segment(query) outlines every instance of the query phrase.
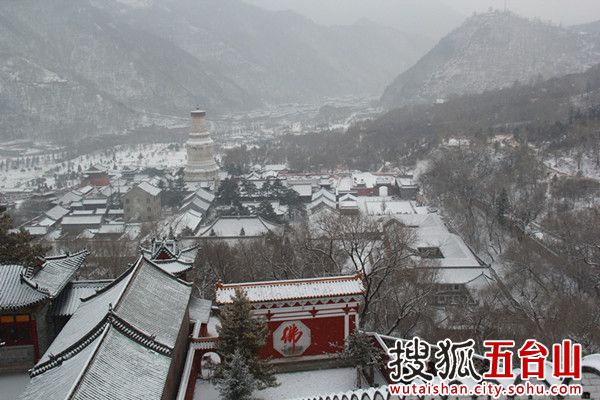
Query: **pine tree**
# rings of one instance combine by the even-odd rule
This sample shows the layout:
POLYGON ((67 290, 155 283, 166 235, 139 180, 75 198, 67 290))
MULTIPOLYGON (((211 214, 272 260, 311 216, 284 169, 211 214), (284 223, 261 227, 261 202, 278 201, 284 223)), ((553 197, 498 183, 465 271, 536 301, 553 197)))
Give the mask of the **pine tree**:
POLYGON ((22 230, 15 232, 12 231, 13 225, 12 219, 4 209, 0 209, 0 264, 22 264, 26 266, 34 266, 38 261, 38 257, 43 255, 50 249, 40 244, 34 244, 33 239, 26 231, 22 230))
POLYGON ((269 221, 274 222, 279 222, 278 217, 273 208, 270 202, 266 200, 263 200, 259 205, 257 208, 257 215, 269 221))
POLYGON ((261 389, 278 386, 271 367, 266 360, 259 358, 259 353, 266 341, 267 329, 264 320, 253 318, 251 304, 242 289, 237 289, 232 299, 232 303, 228 304, 221 310, 220 319, 221 325, 218 329, 219 336, 218 347, 218 352, 225 358, 225 362, 220 365, 216 372, 217 378, 224 378, 233 356, 238 352, 243 358, 248 366, 250 373, 256 381, 256 388, 261 389))
POLYGON ((236 351, 228 362, 226 362, 226 367, 221 378, 217 378, 216 382, 218 386, 221 399, 226 400, 248 400, 252 399, 252 393, 257 387, 257 383, 250 371, 250 370, 240 351, 236 351))
POLYGON ((510 207, 509 199, 508 198, 508 194, 505 188, 502 189, 496 201, 496 210, 498 219, 502 222, 504 222, 505 218, 509 211, 510 207))

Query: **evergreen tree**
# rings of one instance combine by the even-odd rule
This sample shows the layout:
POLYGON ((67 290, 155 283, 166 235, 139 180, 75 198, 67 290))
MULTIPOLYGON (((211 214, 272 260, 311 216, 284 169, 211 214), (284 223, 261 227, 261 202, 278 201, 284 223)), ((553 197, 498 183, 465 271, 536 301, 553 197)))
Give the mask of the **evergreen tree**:
POLYGON ((506 216, 509 212, 510 206, 508 194, 505 188, 502 189, 496 201, 496 210, 498 219, 502 222, 504 222, 506 216))
POLYGON ((21 264, 27 266, 34 266, 38 261, 37 257, 42 256, 50 249, 42 245, 33 243, 33 239, 27 232, 23 230, 16 232, 10 232, 13 226, 12 219, 4 210, 0 210, 0 264, 21 264))
POLYGON ((266 200, 263 200, 258 206, 256 211, 257 215, 269 221, 274 222, 279 222, 278 216, 276 214, 270 202, 266 200))
POLYGON ((217 203, 221 205, 231 205, 236 203, 240 201, 239 187, 237 181, 233 179, 227 178, 222 181, 217 192, 217 203))
POLYGON ((234 355, 239 354, 243 359, 256 383, 256 389, 278 386, 271 367, 266 360, 259 358, 259 353, 266 341, 267 330, 265 320, 253 318, 251 304, 242 289, 236 289, 235 294, 232 299, 232 303, 228 304, 221 310, 220 319, 221 324, 218 329, 219 339, 217 347, 219 353, 226 359, 217 369, 215 376, 221 379, 226 377, 234 355))
POLYGON ((218 386, 220 395, 222 400, 248 400, 252 399, 252 393, 257 387, 257 383, 252 374, 245 360, 240 351, 236 350, 230 360, 225 362, 226 365, 221 378, 217 378, 216 382, 218 386))

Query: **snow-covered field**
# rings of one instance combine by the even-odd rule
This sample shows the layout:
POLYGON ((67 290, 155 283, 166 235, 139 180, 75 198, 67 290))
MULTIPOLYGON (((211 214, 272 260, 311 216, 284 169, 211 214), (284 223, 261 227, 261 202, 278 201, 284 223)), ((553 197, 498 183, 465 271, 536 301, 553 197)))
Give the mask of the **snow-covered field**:
MULTIPOLYGON (((336 368, 338 369, 320 370, 277 374, 277 380, 281 384, 279 387, 266 389, 262 391, 255 392, 254 395, 257 399, 264 400, 278 400, 299 398, 314 395, 344 392, 355 389, 356 375, 356 368, 336 368)), ((194 400, 219 400, 218 389, 210 383, 204 380, 197 380, 194 396, 194 400)))
POLYGON ((0 170, 0 188, 5 190, 26 189, 31 180, 42 177, 46 178, 46 183, 51 189, 56 186, 55 175, 65 174, 70 171, 78 171, 80 166, 83 171, 93 165, 111 170, 115 168, 119 170, 126 166, 133 169, 148 167, 176 169, 185 165, 185 147, 181 144, 156 143, 154 144, 120 145, 113 148, 79 156, 69 160, 57 161, 42 158, 36 168, 25 168, 18 170, 0 170))

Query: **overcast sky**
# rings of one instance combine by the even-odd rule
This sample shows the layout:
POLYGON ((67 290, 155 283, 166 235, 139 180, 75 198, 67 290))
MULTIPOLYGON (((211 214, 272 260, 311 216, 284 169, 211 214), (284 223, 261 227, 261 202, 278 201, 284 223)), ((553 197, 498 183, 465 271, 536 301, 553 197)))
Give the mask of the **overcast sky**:
MULTIPOLYGON (((438 37, 445 35, 450 30, 458 25, 475 11, 485 11, 490 8, 504 9, 505 0, 245 0, 250 3, 274 10, 292 9, 322 24, 350 24, 363 17, 404 31, 438 37)), ((506 0, 509 9, 519 14, 531 17, 537 17, 566 25, 576 24, 600 20, 600 0, 506 0)))

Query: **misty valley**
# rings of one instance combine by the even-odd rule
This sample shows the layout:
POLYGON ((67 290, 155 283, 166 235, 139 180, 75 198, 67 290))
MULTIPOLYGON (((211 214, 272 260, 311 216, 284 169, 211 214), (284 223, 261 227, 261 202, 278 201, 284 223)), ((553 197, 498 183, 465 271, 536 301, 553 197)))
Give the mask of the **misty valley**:
POLYGON ((0 0, 0 400, 67 399, 287 400, 364 399, 466 399, 600 399, 600 7, 591 2, 495 1, 281 0, 0 0))

